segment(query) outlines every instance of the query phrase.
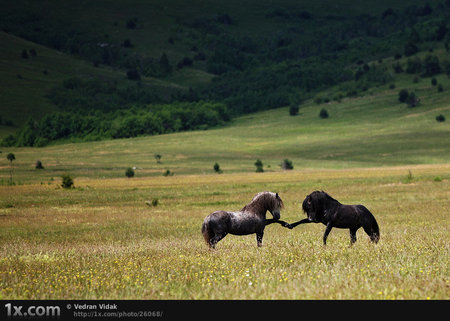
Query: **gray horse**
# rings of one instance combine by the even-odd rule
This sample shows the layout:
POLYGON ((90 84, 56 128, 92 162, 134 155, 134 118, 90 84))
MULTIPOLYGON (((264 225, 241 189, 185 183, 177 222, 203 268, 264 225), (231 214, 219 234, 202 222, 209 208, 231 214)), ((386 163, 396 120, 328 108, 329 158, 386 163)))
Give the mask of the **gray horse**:
POLYGON ((205 218, 202 227, 202 233, 206 242, 212 250, 214 249, 217 243, 229 233, 235 235, 246 235, 256 233, 257 242, 257 246, 261 248, 265 225, 274 223, 278 223, 284 226, 289 224, 280 220, 280 210, 284 207, 283 202, 277 193, 264 191, 256 194, 250 203, 244 206, 241 210, 237 212, 217 211, 210 214, 205 218), (266 212, 269 211, 272 215, 274 219, 266 219, 266 212))

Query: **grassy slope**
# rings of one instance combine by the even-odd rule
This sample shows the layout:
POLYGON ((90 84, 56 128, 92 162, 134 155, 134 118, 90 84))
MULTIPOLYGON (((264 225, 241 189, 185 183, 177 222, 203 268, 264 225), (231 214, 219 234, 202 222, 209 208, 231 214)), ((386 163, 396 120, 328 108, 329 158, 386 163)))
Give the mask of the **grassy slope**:
MULTIPOLYGON (((435 117, 440 114, 449 115, 448 97, 449 79, 444 75, 437 76, 438 83, 443 84, 444 90, 440 94, 427 77, 414 84, 411 75, 402 74, 395 79, 396 89, 388 89, 389 85, 371 89, 362 97, 346 98, 341 101, 318 105, 313 102, 307 102, 302 105, 298 116, 290 117, 286 108, 249 115, 236 119, 229 126, 206 131, 197 131, 131 139, 58 145, 41 148, 4 148, 3 153, 14 152, 17 159, 14 163, 16 167, 15 174, 19 182, 36 181, 45 181, 64 172, 69 172, 76 177, 122 177, 126 167, 137 166, 136 177, 161 175, 164 170, 169 169, 177 174, 212 173, 212 165, 217 161, 225 173, 234 172, 253 171, 255 159, 260 158, 268 171, 280 171, 279 165, 284 158, 292 160, 296 169, 307 168, 335 168, 448 163, 450 156, 448 141, 450 126, 448 121, 441 123, 436 122, 435 117), (421 100, 421 104, 415 108, 409 108, 404 104, 398 102, 398 91, 403 88, 414 91, 421 100), (33 165, 37 158, 41 160, 46 168, 43 172, 34 170, 33 165), (318 115, 321 108, 326 108, 331 116, 327 119, 320 119, 318 115), (153 156, 158 153, 162 155, 162 164, 157 164, 153 156)), ((8 164, 4 158, 0 176, 5 182, 9 176, 8 164)), ((330 89, 325 95, 332 94, 334 90, 330 89)))
MULTIPOLYGON (((45 96, 53 88, 61 85, 64 80, 75 76, 87 79, 93 78, 108 81, 116 81, 120 85, 129 82, 126 78, 125 71, 104 67, 95 67, 91 64, 73 57, 0 31, 0 40, 2 47, 0 54, 0 115, 5 119, 13 121, 16 126, 22 125, 30 116, 38 118, 47 112, 57 109, 45 96), (36 50, 37 56, 33 58, 30 54, 28 59, 22 59, 21 54, 23 49, 28 51, 32 48, 36 50)), ((142 85, 152 88, 160 94, 167 96, 186 87, 177 83, 189 83, 189 75, 184 75, 180 73, 175 81, 158 79, 146 77, 142 77, 142 85)), ((12 127, 0 126, 0 137, 4 137, 8 133, 14 132, 18 128, 12 127)))

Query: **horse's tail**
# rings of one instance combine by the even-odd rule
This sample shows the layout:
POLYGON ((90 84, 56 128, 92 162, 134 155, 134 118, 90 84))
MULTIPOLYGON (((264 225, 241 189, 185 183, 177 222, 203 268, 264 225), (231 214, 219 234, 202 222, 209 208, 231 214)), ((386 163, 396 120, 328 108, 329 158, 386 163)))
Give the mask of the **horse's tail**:
POLYGON ((210 242, 211 236, 209 225, 210 225, 210 217, 209 215, 204 219, 201 230, 204 238, 207 245, 210 246, 210 242))
POLYGON ((363 212, 364 216, 363 220, 363 224, 362 224, 365 231, 369 236, 371 241, 375 243, 379 242, 380 236, 380 230, 377 222, 375 218, 371 212, 364 206, 359 204, 358 208, 363 212))

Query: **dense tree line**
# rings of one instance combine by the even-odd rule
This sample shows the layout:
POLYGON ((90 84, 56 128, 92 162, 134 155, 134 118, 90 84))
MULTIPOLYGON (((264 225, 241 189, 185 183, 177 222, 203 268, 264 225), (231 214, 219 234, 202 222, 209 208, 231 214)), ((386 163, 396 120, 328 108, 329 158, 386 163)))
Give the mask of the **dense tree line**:
MULTIPOLYGON (((140 46, 127 39, 113 40, 113 36, 95 33, 89 25, 77 26, 75 22, 52 15, 44 15, 41 7, 34 5, 20 6, 21 1, 14 2, 0 13, 0 29, 90 61, 96 65, 101 64, 121 68, 131 84, 126 86, 108 82, 75 78, 67 79, 47 96, 61 111, 29 122, 14 136, 8 137, 3 143, 28 146, 43 145, 54 140, 73 138, 85 140, 89 139, 117 138, 195 129, 217 125, 237 115, 289 105, 299 96, 305 99, 328 87, 353 81, 359 83, 349 89, 347 95, 354 95, 357 90, 367 90, 370 86, 384 84, 391 80, 390 70, 368 63, 390 56, 400 57, 405 56, 409 59, 406 67, 397 63, 394 67, 395 72, 404 72, 430 76, 448 69, 448 63, 439 61, 432 55, 421 60, 414 55, 437 44, 450 50, 450 30, 447 22, 450 11, 450 2, 446 0, 432 6, 428 4, 410 6, 403 9, 388 8, 379 14, 367 14, 358 16, 312 13, 303 9, 276 7, 268 8, 264 18, 274 27, 272 31, 255 37, 246 33, 232 13, 192 15, 175 19, 176 35, 167 39, 169 44, 180 43, 179 47, 190 47, 174 61, 173 57, 163 52, 154 57, 146 56, 134 48, 140 46), (150 76, 164 79, 184 67, 200 68, 216 75, 208 85, 191 88, 188 92, 164 100, 155 93, 138 84, 141 77, 150 76)), ((114 22, 116 27, 133 32, 146 29, 145 25, 139 18, 129 17, 123 21, 114 22)))
POLYGON ((161 105, 148 105, 144 108, 123 109, 110 112, 95 111, 91 112, 56 112, 46 115, 39 120, 29 119, 25 125, 14 135, 10 135, 1 142, 5 146, 44 146, 53 141, 64 139, 79 141, 89 141, 109 138, 125 138, 143 135, 153 135, 181 131, 204 129, 222 124, 230 119, 229 112, 225 104, 199 101, 197 102, 179 102, 161 105))

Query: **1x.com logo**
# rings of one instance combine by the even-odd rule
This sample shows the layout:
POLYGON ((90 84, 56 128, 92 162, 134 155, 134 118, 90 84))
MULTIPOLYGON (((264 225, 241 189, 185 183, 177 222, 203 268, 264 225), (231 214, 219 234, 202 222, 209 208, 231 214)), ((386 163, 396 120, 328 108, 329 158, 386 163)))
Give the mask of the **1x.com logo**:
POLYGON ((5 306, 7 314, 7 317, 35 317, 33 316, 40 317, 60 317, 60 306, 33 306, 35 305, 30 306, 23 311, 24 306, 19 306, 13 305, 10 303, 6 303, 5 306))

